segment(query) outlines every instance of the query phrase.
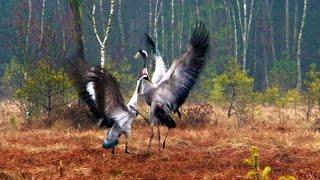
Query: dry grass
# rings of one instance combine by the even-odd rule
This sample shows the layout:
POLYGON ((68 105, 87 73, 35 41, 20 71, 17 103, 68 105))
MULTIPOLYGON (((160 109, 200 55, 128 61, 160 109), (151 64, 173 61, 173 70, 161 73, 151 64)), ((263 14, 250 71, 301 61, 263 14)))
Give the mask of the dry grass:
MULTIPOLYGON (((206 115, 203 121, 199 119, 197 123, 207 123, 207 125, 193 127, 187 124, 192 117, 199 118, 203 112, 201 108, 188 106, 183 107, 183 118, 178 122, 178 128, 174 129, 169 137, 166 149, 158 152, 156 139, 153 144, 153 151, 151 155, 146 154, 148 139, 148 128, 141 120, 134 126, 130 148, 133 154, 127 154, 123 153, 124 146, 123 137, 114 156, 108 151, 101 148, 101 143, 107 131, 98 129, 80 130, 72 128, 67 128, 65 124, 58 120, 52 129, 25 129, 15 130, 11 129, 0 132, 0 178, 23 179, 39 178, 56 179, 60 178, 65 179, 127 179, 135 179, 139 178, 150 179, 244 179, 249 168, 241 162, 250 155, 250 149, 252 145, 259 146, 262 166, 271 166, 273 179, 282 175, 293 175, 301 179, 320 179, 320 133, 313 129, 314 120, 308 122, 303 119, 303 114, 300 109, 295 113, 288 109, 284 111, 285 121, 278 121, 277 109, 270 107, 264 107, 248 124, 238 128, 234 118, 227 119, 225 110, 214 106, 203 108, 206 115)), ((161 128, 162 132, 166 132, 166 128, 161 128)))

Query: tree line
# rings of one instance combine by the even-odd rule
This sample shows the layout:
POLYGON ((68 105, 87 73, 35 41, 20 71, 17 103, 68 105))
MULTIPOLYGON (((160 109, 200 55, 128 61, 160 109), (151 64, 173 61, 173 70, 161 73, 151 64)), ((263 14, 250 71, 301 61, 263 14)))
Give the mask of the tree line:
MULTIPOLYGON (((144 33, 148 33, 153 38, 165 61, 169 67, 174 58, 186 51, 194 25, 199 20, 203 21, 210 31, 211 41, 210 59, 196 89, 192 94, 194 98, 203 102, 209 99, 215 99, 214 95, 222 95, 217 89, 219 84, 227 87, 227 83, 220 79, 230 69, 229 64, 233 67, 239 67, 229 61, 235 61, 250 80, 243 80, 255 92, 267 91, 275 87, 282 91, 286 91, 297 88, 299 92, 308 92, 310 81, 310 70, 315 73, 319 71, 320 63, 320 15, 317 11, 320 7, 320 2, 316 0, 287 0, 283 1, 269 0, 197 0, 193 1, 181 0, 138 0, 134 1, 124 0, 55 0, 51 1, 41 0, 15 0, 0 2, 0 9, 3 14, 0 18, 1 33, 0 38, 0 74, 2 87, 8 87, 14 83, 18 89, 27 91, 28 82, 40 72, 49 71, 52 75, 51 80, 46 80, 41 91, 46 97, 46 101, 52 101, 52 96, 60 94, 68 94, 69 84, 65 84, 65 60, 80 50, 82 55, 92 65, 97 64, 104 66, 116 75, 128 93, 133 89, 134 79, 141 68, 141 63, 132 58, 137 50, 146 48, 144 33), (61 77, 57 78, 56 73, 60 73, 61 77), (55 85, 49 83, 54 79, 55 85), (18 73, 13 76, 10 72, 18 73)), ((17 89, 1 89, 12 95, 17 93, 17 89)), ((235 92, 228 90, 231 100, 235 92)), ((24 98, 26 102, 31 99, 34 94, 24 98)), ((71 99, 63 99, 59 103, 66 103, 71 99)), ((29 82, 30 87, 39 85, 29 82)), ((150 69, 155 65, 150 61, 150 69)), ((316 74, 313 82, 317 82, 316 74)))

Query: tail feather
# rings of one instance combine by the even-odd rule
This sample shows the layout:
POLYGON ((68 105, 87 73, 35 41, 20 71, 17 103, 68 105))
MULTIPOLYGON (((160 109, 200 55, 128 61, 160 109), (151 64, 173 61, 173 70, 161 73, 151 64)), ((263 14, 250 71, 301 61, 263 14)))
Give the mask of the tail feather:
POLYGON ((169 129, 177 127, 176 126, 176 124, 172 117, 168 114, 166 113, 164 109, 158 106, 156 107, 154 112, 156 117, 160 120, 161 124, 167 126, 169 129))

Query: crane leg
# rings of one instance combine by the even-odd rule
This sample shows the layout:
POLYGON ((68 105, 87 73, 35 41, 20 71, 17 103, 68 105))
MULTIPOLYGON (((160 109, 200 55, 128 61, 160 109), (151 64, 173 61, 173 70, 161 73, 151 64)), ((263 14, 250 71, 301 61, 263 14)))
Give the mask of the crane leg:
POLYGON ((125 134, 126 141, 125 144, 125 153, 130 154, 132 153, 128 150, 128 145, 130 137, 128 136, 130 135, 125 134))
POLYGON ((115 155, 115 147, 111 149, 113 150, 111 151, 112 155, 115 155))
POLYGON ((170 131, 170 128, 169 128, 164 140, 163 145, 163 150, 165 147, 166 140, 170 131))
POLYGON ((153 126, 151 124, 151 133, 148 147, 148 153, 150 153, 151 145, 154 134, 153 130, 153 126))
POLYGON ((160 152, 161 148, 161 141, 160 130, 160 126, 158 126, 158 149, 160 152))

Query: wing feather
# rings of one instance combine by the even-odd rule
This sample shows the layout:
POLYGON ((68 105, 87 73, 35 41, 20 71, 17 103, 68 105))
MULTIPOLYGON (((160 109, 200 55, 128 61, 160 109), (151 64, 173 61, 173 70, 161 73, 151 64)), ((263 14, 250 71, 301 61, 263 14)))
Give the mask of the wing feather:
POLYGON ((160 100, 164 100, 168 104, 170 105, 172 110, 177 110, 185 101, 188 96, 190 91, 196 82, 204 66, 207 59, 207 54, 209 47, 209 33, 204 25, 201 21, 197 26, 191 38, 190 42, 189 47, 186 53, 182 55, 179 59, 175 60, 170 68, 163 78, 155 87, 157 88, 156 95, 160 100))

